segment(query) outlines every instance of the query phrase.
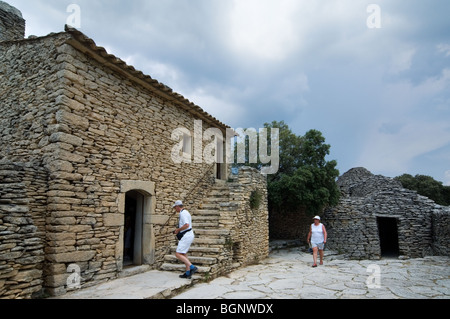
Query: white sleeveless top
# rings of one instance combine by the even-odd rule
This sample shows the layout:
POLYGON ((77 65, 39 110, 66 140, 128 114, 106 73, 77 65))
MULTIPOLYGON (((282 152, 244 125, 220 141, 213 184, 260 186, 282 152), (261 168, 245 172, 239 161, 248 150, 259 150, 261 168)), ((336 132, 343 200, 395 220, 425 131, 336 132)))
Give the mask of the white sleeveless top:
POLYGON ((323 224, 321 223, 317 226, 314 224, 311 225, 312 236, 311 237, 311 242, 316 243, 323 243, 324 241, 323 224))

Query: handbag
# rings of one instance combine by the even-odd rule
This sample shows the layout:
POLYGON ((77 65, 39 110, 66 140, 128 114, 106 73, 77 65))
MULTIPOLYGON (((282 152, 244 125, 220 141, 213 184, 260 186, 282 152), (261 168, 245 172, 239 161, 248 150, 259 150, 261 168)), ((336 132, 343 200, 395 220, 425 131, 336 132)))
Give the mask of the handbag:
POLYGON ((184 235, 192 230, 193 229, 189 229, 189 230, 182 232, 178 232, 180 233, 176 234, 177 239, 180 240, 184 237, 184 235))

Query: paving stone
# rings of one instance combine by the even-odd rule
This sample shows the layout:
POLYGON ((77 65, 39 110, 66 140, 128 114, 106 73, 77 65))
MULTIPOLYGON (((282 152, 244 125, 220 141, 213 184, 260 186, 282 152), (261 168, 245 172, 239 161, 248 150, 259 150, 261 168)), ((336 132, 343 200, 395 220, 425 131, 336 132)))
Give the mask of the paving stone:
MULTIPOLYGON (((446 267, 439 269, 444 265, 449 266, 450 257, 436 257, 433 263, 424 264, 424 260, 417 260, 413 259, 403 260, 394 259, 373 261, 339 260, 340 256, 329 254, 335 258, 327 265, 327 258, 324 259, 324 265, 316 268, 311 268, 312 256, 295 247, 281 251, 272 252, 269 258, 263 261, 261 265, 256 265, 233 272, 228 276, 237 279, 237 285, 228 285, 227 288, 234 289, 235 293, 228 292, 225 297, 253 298, 272 299, 363 299, 393 299, 412 298, 416 299, 439 298, 450 299, 450 268, 446 267), (367 279, 373 273, 366 270, 372 265, 379 265, 381 270, 379 288, 368 288, 367 279), (247 280, 251 283, 258 277, 268 279, 268 284, 248 284, 245 290, 241 290, 243 283, 247 280), (411 276, 408 270, 411 268, 423 275, 427 275, 428 279, 424 279, 419 276, 411 276), (426 286, 419 283, 426 281, 426 286), (436 281, 435 276, 441 277, 436 281), (296 263, 289 262, 296 259, 296 263), (438 267, 438 275, 435 273, 438 267)), ((204 287, 194 287, 176 297, 181 299, 188 298, 196 299, 196 292, 200 293, 204 287)), ((220 282, 215 280, 208 284, 208 289, 220 286, 220 282)))
POLYGON ((332 260, 329 265, 326 257, 323 266, 311 267, 312 256, 295 247, 281 251, 274 252, 260 264, 240 269, 206 283, 202 283, 200 279, 192 280, 179 279, 177 275, 170 272, 152 271, 75 292, 65 298, 82 299, 95 298, 115 299, 166 298, 195 300, 200 299, 431 299, 450 299, 450 257, 435 257, 428 261, 411 259, 402 261, 396 260, 363 261, 349 260, 332 260), (372 272, 362 271, 371 265, 379 265, 381 269, 379 287, 367 287, 367 281, 372 272))

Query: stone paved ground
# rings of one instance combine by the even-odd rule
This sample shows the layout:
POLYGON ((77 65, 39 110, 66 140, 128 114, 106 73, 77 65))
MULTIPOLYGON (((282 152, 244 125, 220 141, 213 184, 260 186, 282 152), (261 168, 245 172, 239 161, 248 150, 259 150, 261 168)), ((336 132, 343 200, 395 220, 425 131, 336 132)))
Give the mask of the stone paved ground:
POLYGON ((231 299, 425 299, 450 299, 450 257, 431 257, 403 260, 396 259, 368 260, 345 260, 343 255, 338 255, 330 251, 325 251, 324 265, 312 268, 312 255, 299 248, 289 248, 273 251, 268 258, 259 264, 240 269, 226 276, 215 279, 208 283, 203 283, 201 276, 194 280, 179 279, 177 272, 151 271, 118 279, 99 285, 77 291, 55 299, 165 299, 172 298, 176 300, 231 299), (379 288, 367 285, 375 285, 379 284, 379 288))
POLYGON ((224 277, 218 278, 208 283, 198 284, 175 297, 174 299, 319 299, 430 299, 435 298, 450 299, 450 257, 429 257, 403 260, 395 259, 369 260, 358 261, 354 260, 345 260, 343 256, 326 250, 324 265, 312 268, 312 255, 297 248, 291 248, 272 252, 269 258, 259 264, 238 270, 224 277))

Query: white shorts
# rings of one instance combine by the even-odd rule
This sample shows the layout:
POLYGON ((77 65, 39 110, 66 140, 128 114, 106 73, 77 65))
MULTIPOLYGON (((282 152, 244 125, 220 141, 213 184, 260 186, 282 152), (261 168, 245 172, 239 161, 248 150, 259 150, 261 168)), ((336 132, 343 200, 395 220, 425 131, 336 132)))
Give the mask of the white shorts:
POLYGON ((313 248, 318 247, 319 250, 323 250, 324 249, 324 245, 323 241, 322 243, 317 243, 311 242, 312 249, 313 248))
POLYGON ((179 241, 176 252, 178 253, 185 254, 189 251, 191 245, 195 237, 193 231, 190 231, 184 235, 183 238, 179 241))

